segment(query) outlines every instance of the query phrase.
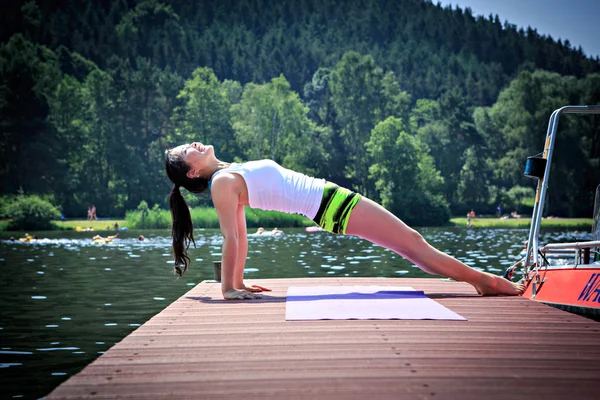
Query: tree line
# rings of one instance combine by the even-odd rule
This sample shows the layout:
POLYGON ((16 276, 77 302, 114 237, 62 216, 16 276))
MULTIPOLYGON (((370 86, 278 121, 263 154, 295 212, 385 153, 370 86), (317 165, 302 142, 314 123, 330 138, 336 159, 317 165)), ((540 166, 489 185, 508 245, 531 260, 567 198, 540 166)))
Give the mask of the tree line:
MULTIPOLYGON (((514 205, 515 199, 534 184, 521 176, 525 157, 541 152, 549 114, 564 104, 600 104, 600 60, 585 57, 581 49, 499 22, 497 17, 473 17, 469 10, 452 9, 419 0, 387 1, 290 1, 273 4, 262 1, 93 2, 84 0, 64 2, 30 1, 13 7, 13 17, 0 33, 4 42, 0 45, 1 185, 2 194, 33 193, 51 196, 68 216, 85 215, 86 206, 96 204, 99 214, 118 216, 144 202, 165 206, 169 185, 163 173, 165 148, 194 140, 214 144, 219 157, 230 162, 269 157, 285 166, 342 184, 373 198, 411 224, 438 224, 471 208, 492 213, 497 204, 514 205)), ((581 217, 591 215, 593 190, 600 180, 600 121, 597 117, 565 117, 561 124, 549 193, 550 214, 581 217)), ((192 204, 209 204, 208 196, 189 196, 192 204)))

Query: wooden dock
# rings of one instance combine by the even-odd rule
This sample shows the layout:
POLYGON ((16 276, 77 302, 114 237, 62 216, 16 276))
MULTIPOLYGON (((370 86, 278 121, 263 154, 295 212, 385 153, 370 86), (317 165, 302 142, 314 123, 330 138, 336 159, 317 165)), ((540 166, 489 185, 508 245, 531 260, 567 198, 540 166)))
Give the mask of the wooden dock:
POLYGON ((254 282, 274 289, 262 301, 223 301, 218 283, 202 282, 53 391, 46 399, 372 399, 600 399, 600 323, 520 297, 481 297, 467 284, 434 279, 384 278, 304 278, 262 280, 254 282), (406 320, 285 321, 287 286, 370 285, 411 286, 464 317, 469 321, 406 320))

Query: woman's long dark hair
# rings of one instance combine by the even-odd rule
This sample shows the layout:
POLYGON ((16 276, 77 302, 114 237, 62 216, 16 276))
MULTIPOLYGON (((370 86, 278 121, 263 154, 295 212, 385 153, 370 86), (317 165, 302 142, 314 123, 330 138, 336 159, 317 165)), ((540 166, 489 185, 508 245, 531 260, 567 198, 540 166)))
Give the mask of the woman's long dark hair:
POLYGON ((196 244, 193 235, 193 225, 189 208, 180 191, 180 187, 183 187, 189 191, 198 194, 204 192, 208 187, 208 180, 200 177, 194 178, 189 178, 187 174, 191 167, 181 159, 179 154, 173 154, 171 150, 167 150, 165 166, 168 177, 174 184, 169 196, 169 204, 172 217, 172 244, 175 264, 174 269, 179 278, 188 268, 190 261, 187 251, 191 243, 196 244))

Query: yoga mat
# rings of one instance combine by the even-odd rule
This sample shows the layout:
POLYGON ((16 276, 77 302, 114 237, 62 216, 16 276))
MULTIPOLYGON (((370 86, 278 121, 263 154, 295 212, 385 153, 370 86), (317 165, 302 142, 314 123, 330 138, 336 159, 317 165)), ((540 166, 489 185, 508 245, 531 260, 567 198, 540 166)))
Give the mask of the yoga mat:
POLYGON ((417 291, 410 287, 380 286, 331 286, 297 287, 288 287, 286 306, 286 320, 324 320, 367 319, 407 319, 466 320, 465 318, 427 297, 423 291, 417 291))

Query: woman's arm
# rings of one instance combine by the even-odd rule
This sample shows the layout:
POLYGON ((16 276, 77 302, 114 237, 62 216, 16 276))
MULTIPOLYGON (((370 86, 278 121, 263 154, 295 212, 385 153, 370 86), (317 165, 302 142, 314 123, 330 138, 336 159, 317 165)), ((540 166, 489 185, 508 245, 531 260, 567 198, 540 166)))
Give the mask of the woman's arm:
POLYGON ((237 210, 237 215, 238 245, 237 261, 235 266, 234 287, 242 290, 246 288, 243 281, 244 277, 244 268, 247 256, 248 247, 247 236, 247 228, 245 214, 243 205, 238 205, 237 210))
POLYGON ((247 256, 248 247, 247 236, 247 227, 245 214, 243 205, 239 205, 237 211, 238 239, 238 252, 234 280, 234 287, 237 289, 253 292, 272 291, 268 288, 256 285, 249 287, 244 284, 244 269, 247 256))
MULTIPOLYGON (((229 174, 221 174, 213 181, 211 193, 212 197, 217 213, 223 238, 221 287, 224 298, 229 299, 248 299, 260 297, 252 293, 235 289, 235 273, 238 260, 239 242, 239 236, 237 212, 239 204, 238 198, 238 194, 235 189, 235 178, 229 174)), ((245 259, 240 261, 244 263, 245 259)))

